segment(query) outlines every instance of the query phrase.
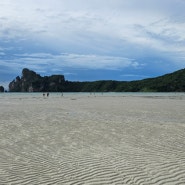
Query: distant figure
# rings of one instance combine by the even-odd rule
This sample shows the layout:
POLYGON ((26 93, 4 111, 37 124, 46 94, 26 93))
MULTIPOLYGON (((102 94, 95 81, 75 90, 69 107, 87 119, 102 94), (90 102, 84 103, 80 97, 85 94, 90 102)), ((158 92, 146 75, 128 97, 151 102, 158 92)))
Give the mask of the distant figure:
POLYGON ((43 93, 43 97, 45 97, 45 93, 43 93))
POLYGON ((49 97, 49 91, 47 94, 47 97, 49 97))

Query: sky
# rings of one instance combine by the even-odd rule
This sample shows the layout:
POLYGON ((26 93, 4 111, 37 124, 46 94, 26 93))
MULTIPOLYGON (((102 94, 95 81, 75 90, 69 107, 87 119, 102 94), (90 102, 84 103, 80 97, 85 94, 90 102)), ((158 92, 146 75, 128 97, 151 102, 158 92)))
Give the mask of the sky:
POLYGON ((0 85, 8 86, 9 82, 13 80, 17 76, 21 76, 22 69, 27 68, 36 72, 42 76, 48 76, 54 74, 63 74, 66 80, 75 81, 114 80, 125 81, 137 80, 159 76, 176 71, 185 67, 185 0, 0 0, 0 85))

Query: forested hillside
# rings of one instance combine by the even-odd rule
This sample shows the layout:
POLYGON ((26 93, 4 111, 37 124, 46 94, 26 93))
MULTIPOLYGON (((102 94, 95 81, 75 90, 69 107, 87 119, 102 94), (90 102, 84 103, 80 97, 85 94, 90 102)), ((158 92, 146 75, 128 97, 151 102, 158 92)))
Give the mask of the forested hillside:
POLYGON ((180 70, 173 73, 168 74, 158 77, 135 81, 129 81, 131 82, 123 81, 103 80, 91 82, 78 82, 66 81, 64 75, 58 75, 46 76, 42 77, 35 72, 25 68, 22 72, 22 77, 17 76, 9 85, 9 91, 12 92, 51 92, 185 92, 185 69, 180 70))

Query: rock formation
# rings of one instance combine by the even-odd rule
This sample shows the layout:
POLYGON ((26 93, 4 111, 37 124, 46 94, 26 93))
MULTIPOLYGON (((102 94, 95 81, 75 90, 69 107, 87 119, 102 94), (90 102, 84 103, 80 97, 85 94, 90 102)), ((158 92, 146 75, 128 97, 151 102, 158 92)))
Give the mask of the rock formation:
POLYGON ((17 76, 9 85, 9 91, 12 92, 41 92, 45 91, 54 92, 62 91, 64 86, 65 80, 63 75, 55 75, 42 77, 38 74, 37 73, 26 68, 25 67, 22 71, 22 75, 21 77, 17 76))
POLYGON ((0 86, 0 92, 4 92, 4 87, 2 86, 0 86))

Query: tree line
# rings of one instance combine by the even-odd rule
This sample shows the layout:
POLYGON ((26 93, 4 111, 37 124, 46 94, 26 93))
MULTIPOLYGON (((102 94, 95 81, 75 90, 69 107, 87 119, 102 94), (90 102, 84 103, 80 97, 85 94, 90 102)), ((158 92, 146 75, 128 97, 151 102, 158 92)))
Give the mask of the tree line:
POLYGON ((69 81, 65 80, 64 75, 57 75, 45 76, 43 77, 31 70, 24 68, 22 71, 22 77, 17 76, 9 85, 9 91, 12 92, 185 92, 185 69, 182 69, 175 72, 158 77, 154 78, 150 78, 142 80, 130 81, 131 82, 125 81, 106 80, 102 80, 91 82, 79 82, 69 81))

